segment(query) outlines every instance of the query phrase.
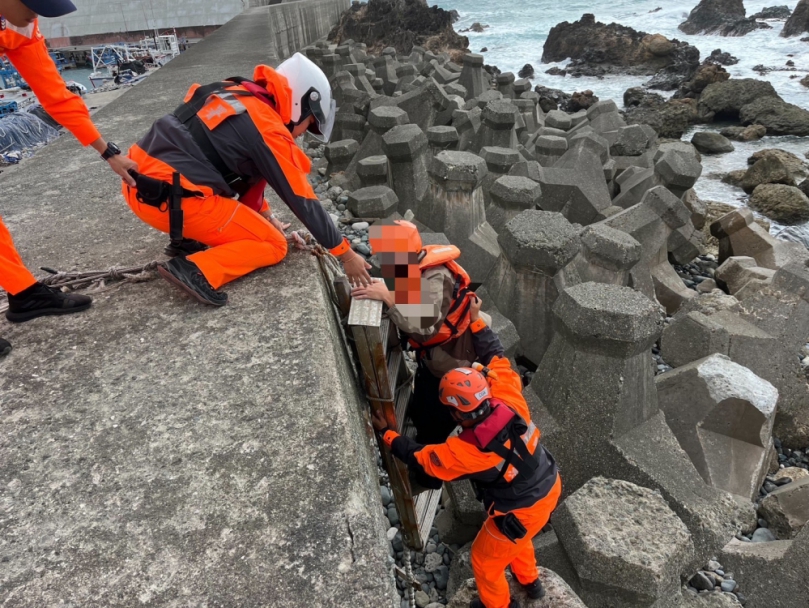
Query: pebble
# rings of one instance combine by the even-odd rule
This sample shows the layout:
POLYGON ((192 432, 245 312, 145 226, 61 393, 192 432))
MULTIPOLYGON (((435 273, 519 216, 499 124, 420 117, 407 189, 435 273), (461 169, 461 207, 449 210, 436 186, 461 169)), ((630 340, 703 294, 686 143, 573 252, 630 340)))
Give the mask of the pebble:
POLYGON ((441 590, 445 590, 447 586, 448 582, 449 574, 449 567, 446 565, 441 565, 434 574, 436 587, 441 590))
POLYGON ((425 553, 435 553, 437 546, 435 542, 431 541, 429 542, 428 542, 425 548, 425 553))
POLYGON ((342 203, 341 203, 337 205, 337 210, 342 212, 346 210, 346 205, 342 203))
POLYGON ((395 538, 398 533, 399 533, 398 529, 394 527, 390 527, 387 531, 386 535, 389 542, 392 542, 395 538))
POLYGON ((760 517, 757 521, 759 529, 760 528, 767 528, 769 527, 767 521, 761 518, 760 517))
POLYGON ((357 222, 353 224, 352 224, 351 228, 356 231, 368 229, 370 224, 367 222, 357 222))
POLYGON ((752 542, 769 542, 777 540, 775 536, 769 529, 765 528, 759 528, 752 534, 752 542))
POLYGON ((386 486, 380 486, 380 492, 383 506, 388 507, 392 500, 392 494, 390 489, 386 486))
POLYGON ((705 590, 710 591, 714 589, 714 584, 712 580, 703 572, 697 572, 691 579, 689 582, 690 585, 699 591, 705 590))
POLYGON ((716 561, 712 560, 710 560, 707 565, 706 569, 709 571, 714 572, 718 572, 721 568, 721 564, 716 561))
POLYGON ((721 583, 721 587, 722 591, 727 592, 733 592, 738 584, 733 580, 726 580, 721 583))
POLYGON ((370 256, 371 254, 371 250, 365 243, 361 242, 360 243, 356 245, 355 249, 360 253, 365 256, 370 256))
POLYGON ((391 526, 395 526, 400 523, 400 521, 397 510, 393 506, 387 510, 387 516, 391 526))

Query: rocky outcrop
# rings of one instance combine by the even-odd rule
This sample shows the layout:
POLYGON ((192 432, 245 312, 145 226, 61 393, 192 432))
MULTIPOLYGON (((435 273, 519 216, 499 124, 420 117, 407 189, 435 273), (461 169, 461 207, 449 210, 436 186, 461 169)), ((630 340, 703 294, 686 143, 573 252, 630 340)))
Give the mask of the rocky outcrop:
POLYGON ((769 135, 790 135, 805 136, 809 135, 809 111, 775 97, 764 97, 745 105, 740 109, 739 116, 740 120, 743 125, 759 124, 765 126, 769 135))
POLYGON ((780 35, 784 37, 790 37, 799 35, 805 32, 809 32, 809 0, 800 0, 793 13, 786 22, 780 35))
POLYGON ((789 7, 785 5, 779 6, 767 7, 750 17, 753 19, 785 20, 791 16, 792 12, 789 7))
POLYGON ((791 174, 796 178, 800 178, 809 177, 809 167, 806 162, 798 156, 790 152, 775 148, 768 148, 757 151, 747 159, 747 165, 754 165, 761 160, 770 157, 774 157, 781 161, 791 174))
POLYGON ((348 40, 366 44, 369 52, 376 53, 387 47, 394 47, 399 53, 409 54, 414 46, 420 46, 433 52, 462 52, 468 48, 468 39, 457 34, 452 27, 453 16, 450 12, 434 6, 429 8, 426 3, 419 0, 369 0, 367 4, 355 4, 341 16, 340 20, 329 34, 329 41, 340 44, 348 40))
POLYGON ((783 184, 762 184, 755 188, 750 199, 750 207, 771 219, 781 224, 788 225, 800 224, 809 221, 809 199, 796 187, 783 184))
POLYGON ((703 90, 712 84, 729 80, 730 75, 722 66, 707 59, 697 70, 693 77, 688 81, 681 85, 675 96, 679 98, 689 97, 697 99, 703 90))
POLYGON ((762 98, 772 98, 781 100, 770 82, 753 79, 731 79, 726 81, 714 83, 707 86, 700 96, 698 108, 700 114, 700 118, 708 122, 722 119, 727 120, 738 119, 740 111, 742 107, 762 98))
POLYGON ((608 25, 596 21, 594 15, 586 14, 577 22, 564 22, 552 27, 544 46, 542 59, 545 63, 562 61, 568 58, 572 60, 566 69, 568 74, 576 76, 598 76, 609 74, 659 75, 660 85, 653 88, 672 89, 693 76, 699 65, 699 50, 687 43, 668 39, 659 34, 648 34, 614 23, 608 25))
POLYGON ((728 52, 724 52, 720 49, 715 49, 708 58, 704 61, 718 64, 726 66, 738 64, 739 59, 728 52))
POLYGON ((755 18, 746 18, 746 12, 742 0, 702 0, 691 12, 686 21, 679 25, 679 29, 687 34, 716 34, 724 36, 742 36, 756 29, 770 29, 769 25, 757 22, 755 18))
POLYGON ((624 95, 625 115, 627 124, 646 124, 652 127, 661 138, 667 138, 680 139, 686 130, 698 121, 697 105, 694 99, 678 99, 666 100, 660 95, 652 93, 641 87, 626 90, 624 95))

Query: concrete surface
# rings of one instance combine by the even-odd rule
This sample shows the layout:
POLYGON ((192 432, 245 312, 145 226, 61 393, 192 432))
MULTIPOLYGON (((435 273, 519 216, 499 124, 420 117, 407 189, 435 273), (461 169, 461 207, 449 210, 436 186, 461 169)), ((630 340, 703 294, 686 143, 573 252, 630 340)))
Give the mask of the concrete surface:
MULTIPOLYGON (((77 316, 41 319, 19 326, 0 322, 0 334, 14 342, 15 350, 0 362, 0 605, 8 608, 170 606, 308 607, 389 606, 399 601, 386 569, 387 545, 380 513, 377 474, 349 373, 314 260, 292 252, 284 262, 229 285, 230 304, 221 310, 199 305, 162 280, 118 287, 97 295, 93 309, 77 316)), ((166 237, 143 225, 123 203, 118 180, 95 154, 66 136, 0 177, 3 216, 30 268, 93 269, 159 260, 166 237)), ((255 63, 276 61, 266 9, 251 9, 94 115, 105 137, 126 148, 146 130, 152 120, 176 107, 191 82, 205 83, 238 74, 249 76, 255 63)), ((293 218, 284 205, 276 205, 282 217, 293 218)))

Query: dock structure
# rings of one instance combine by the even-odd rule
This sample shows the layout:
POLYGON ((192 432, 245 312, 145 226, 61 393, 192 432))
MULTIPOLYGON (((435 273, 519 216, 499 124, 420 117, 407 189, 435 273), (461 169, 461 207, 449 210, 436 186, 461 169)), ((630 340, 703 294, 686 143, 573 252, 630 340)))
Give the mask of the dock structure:
MULTIPOLYGON (((14 343, 15 351, 0 361, 0 604, 22 608, 49 606, 112 607, 116 606, 369 607, 399 605, 387 562, 388 552, 371 436, 364 422, 361 402, 314 257, 292 251, 283 262, 227 286, 231 304, 221 309, 201 306, 162 280, 116 286, 96 294, 93 307, 83 315, 44 318, 18 326, 2 323, 0 334, 14 343)), ((120 182, 101 159, 66 136, 0 176, 2 213, 28 266, 69 270, 141 265, 160 258, 167 237, 142 224, 122 201, 120 182)), ((237 75, 250 76, 256 63, 278 63, 297 43, 306 44, 325 34, 341 2, 309 1, 249 9, 93 116, 107 138, 126 148, 145 132, 153 120, 173 110, 192 83, 206 83, 237 75), (299 29, 287 18, 292 14, 315 16, 299 29), (287 47, 278 45, 277 23, 285 23, 287 47)), ((284 205, 274 206, 284 219, 294 219, 284 205)))

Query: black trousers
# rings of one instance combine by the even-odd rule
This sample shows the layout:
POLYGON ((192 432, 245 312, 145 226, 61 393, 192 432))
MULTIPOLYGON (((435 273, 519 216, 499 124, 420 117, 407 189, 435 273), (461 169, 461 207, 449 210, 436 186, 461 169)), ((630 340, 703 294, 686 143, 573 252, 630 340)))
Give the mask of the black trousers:
POLYGON ((424 445, 443 443, 458 424, 451 417, 449 408, 441 403, 438 397, 438 391, 440 380, 431 373, 424 367, 420 365, 416 373, 414 393, 409 406, 409 414, 413 423, 417 430, 416 441, 424 445))

